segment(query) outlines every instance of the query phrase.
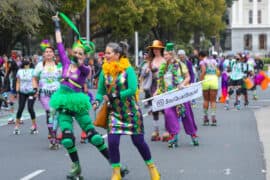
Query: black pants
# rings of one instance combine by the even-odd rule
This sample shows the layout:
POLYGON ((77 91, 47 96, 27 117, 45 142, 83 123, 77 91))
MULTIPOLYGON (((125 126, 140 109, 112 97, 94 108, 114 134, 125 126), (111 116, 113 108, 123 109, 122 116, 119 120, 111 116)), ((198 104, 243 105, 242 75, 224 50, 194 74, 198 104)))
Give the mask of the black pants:
POLYGON ((36 98, 34 96, 27 94, 19 93, 19 105, 16 117, 18 119, 20 119, 26 103, 27 100, 28 104, 28 112, 30 113, 31 119, 35 119, 36 117, 34 109, 34 105, 35 101, 36 98))

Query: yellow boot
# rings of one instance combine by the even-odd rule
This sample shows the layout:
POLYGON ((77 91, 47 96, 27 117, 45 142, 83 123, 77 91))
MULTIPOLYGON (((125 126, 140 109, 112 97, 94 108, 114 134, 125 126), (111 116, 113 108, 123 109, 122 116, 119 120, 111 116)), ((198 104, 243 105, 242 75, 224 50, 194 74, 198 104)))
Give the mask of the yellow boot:
POLYGON ((148 166, 148 167, 151 179, 152 180, 160 180, 160 175, 156 167, 152 162, 151 164, 146 165, 148 166))
POLYGON ((113 167, 113 173, 111 179, 112 180, 121 180, 122 178, 120 172, 120 167, 113 167))

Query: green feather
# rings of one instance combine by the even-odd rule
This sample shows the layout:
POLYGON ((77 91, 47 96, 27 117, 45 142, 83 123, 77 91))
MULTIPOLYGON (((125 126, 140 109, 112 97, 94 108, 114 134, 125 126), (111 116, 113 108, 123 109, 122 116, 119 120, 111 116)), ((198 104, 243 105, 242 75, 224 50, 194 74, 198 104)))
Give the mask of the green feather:
POLYGON ((59 14, 62 19, 76 32, 79 37, 81 37, 81 36, 77 28, 74 24, 64 13, 60 12, 59 14))

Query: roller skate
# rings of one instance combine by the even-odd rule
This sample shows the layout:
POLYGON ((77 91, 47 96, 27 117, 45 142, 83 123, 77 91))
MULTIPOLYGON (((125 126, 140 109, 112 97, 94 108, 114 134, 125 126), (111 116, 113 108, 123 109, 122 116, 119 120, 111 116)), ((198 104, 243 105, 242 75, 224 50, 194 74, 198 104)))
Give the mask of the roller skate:
POLYGON ((240 101, 238 101, 236 107, 237 110, 241 110, 241 105, 240 101))
POLYGON ((216 116, 212 116, 212 121, 211 126, 217 126, 217 121, 215 117, 216 116))
POLYGON ((203 126, 209 126, 209 121, 208 116, 205 115, 204 118, 203 122, 203 126))
POLYGON ((50 141, 49 148, 51 150, 58 150, 60 147, 58 140, 56 138, 52 138, 48 141, 50 141))
POLYGON ((37 126, 35 125, 33 125, 30 129, 30 134, 38 134, 37 126))
POLYGON ((24 124, 24 122, 25 118, 23 117, 22 117, 19 122, 20 124, 24 124))
POLYGON ((69 180, 83 180, 83 176, 79 175, 81 174, 81 168, 79 162, 75 162, 77 163, 73 163, 72 165, 71 172, 70 170, 69 175, 66 176, 66 179, 69 180))
POLYGON ((83 131, 82 130, 80 143, 84 144, 87 143, 87 136, 85 132, 83 131))
POLYGON ((227 99, 224 107, 225 110, 229 110, 229 101, 227 99))
POLYGON ((177 134, 175 135, 171 135, 172 139, 168 141, 168 146, 169 148, 173 148, 178 147, 178 135, 177 134))
POLYGON ((253 96, 253 100, 258 100, 258 97, 255 93, 253 96))
POLYGON ((60 147, 58 143, 50 143, 49 145, 49 149, 52 150, 58 150, 60 147))
POLYGON ((249 101, 245 101, 244 104, 245 108, 246 107, 249 105, 249 101))
POLYGON ((194 146, 199 146, 198 137, 196 134, 192 134, 194 135, 191 135, 192 142, 194 146))
POLYGON ((129 175, 129 171, 127 166, 121 166, 120 171, 121 177, 125 177, 128 173, 129 175))
POLYGON ((171 135, 167 132, 165 132, 164 134, 163 132, 162 138, 161 138, 163 142, 167 142, 171 139, 171 135))
POLYGON ((15 135, 19 135, 20 133, 20 131, 18 127, 15 127, 13 133, 15 135))
POLYGON ((159 135, 159 131, 155 130, 152 134, 151 139, 151 141, 160 141, 161 139, 159 135))
POLYGON ((15 124, 15 119, 13 117, 9 117, 8 122, 8 124, 15 124))

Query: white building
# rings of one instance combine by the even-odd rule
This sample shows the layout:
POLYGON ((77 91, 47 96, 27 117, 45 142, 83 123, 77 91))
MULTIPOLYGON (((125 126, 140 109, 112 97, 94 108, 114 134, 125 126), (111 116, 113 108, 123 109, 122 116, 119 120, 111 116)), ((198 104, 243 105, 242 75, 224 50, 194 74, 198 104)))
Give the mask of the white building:
POLYGON ((270 50, 270 0, 235 0, 230 11, 231 17, 230 16, 231 22, 231 46, 233 52, 238 52, 242 51, 247 50, 253 53, 269 54, 270 50))

